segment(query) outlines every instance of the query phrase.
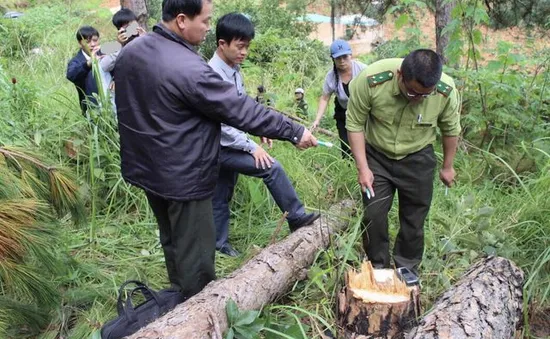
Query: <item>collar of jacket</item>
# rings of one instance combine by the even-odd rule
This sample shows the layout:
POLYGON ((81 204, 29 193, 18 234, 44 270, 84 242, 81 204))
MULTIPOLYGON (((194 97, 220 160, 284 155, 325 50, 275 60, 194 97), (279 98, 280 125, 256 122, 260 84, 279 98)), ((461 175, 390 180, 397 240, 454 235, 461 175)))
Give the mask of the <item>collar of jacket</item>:
POLYGON ((186 47, 196 53, 197 53, 196 49, 189 43, 170 30, 165 26, 161 23, 159 23, 155 25, 154 24, 153 31, 154 32, 162 36, 167 39, 171 40, 180 44, 186 47))

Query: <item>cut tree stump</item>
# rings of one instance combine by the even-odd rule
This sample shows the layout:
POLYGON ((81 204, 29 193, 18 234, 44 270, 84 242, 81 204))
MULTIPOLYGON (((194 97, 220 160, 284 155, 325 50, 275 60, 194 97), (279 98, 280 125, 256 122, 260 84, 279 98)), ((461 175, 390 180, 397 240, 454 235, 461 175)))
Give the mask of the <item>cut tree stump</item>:
POLYGON ((502 339, 513 338, 522 318, 523 289, 524 277, 522 270, 506 259, 498 257, 488 257, 474 264, 462 278, 436 302, 432 310, 421 320, 420 325, 407 334, 406 339, 448 339, 464 339, 468 338, 489 339, 502 339))
POLYGON ((211 282, 199 293, 178 306, 173 310, 128 338, 134 339, 141 338, 183 338, 188 339, 217 337, 228 328, 225 308, 227 302, 231 297, 241 310, 257 310, 272 302, 284 293, 288 291, 297 280, 304 279, 307 275, 307 269, 313 262, 317 252, 329 245, 329 234, 343 229, 347 226, 349 217, 353 210, 353 202, 346 200, 332 207, 327 215, 323 215, 311 226, 302 228, 291 234, 283 240, 267 247, 228 277, 211 282))
POLYGON ((400 336, 406 331, 417 325, 417 318, 420 314, 419 286, 408 286, 400 280, 394 269, 373 269, 371 262, 363 262, 360 273, 352 270, 347 273, 345 285, 338 298, 338 319, 341 330, 341 337, 350 339, 369 338, 394 338, 400 336))

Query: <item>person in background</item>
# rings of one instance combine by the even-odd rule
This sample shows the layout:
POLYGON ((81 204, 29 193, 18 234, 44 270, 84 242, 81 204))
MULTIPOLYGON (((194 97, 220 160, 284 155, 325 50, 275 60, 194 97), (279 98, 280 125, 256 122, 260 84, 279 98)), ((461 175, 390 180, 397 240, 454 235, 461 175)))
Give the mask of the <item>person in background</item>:
MULTIPOLYGON (((129 9, 123 8, 113 15, 112 22, 117 30, 117 40, 120 44, 123 47, 136 38, 145 34, 146 34, 145 30, 138 25, 135 32, 127 32, 127 28, 132 25, 137 25, 137 16, 129 9)), ((113 72, 118 55, 120 51, 117 51, 106 55, 101 59, 100 64, 104 72, 113 72)))
POLYGON ((99 60, 102 56, 100 52, 100 34, 96 29, 90 26, 82 26, 77 31, 76 36, 80 49, 74 57, 68 63, 66 74, 66 78, 74 84, 77 90, 79 99, 79 104, 83 115, 86 116, 88 110, 92 107, 97 105, 97 100, 93 95, 98 93, 98 86, 92 70, 93 60, 99 60))
POLYGON ((305 94, 305 92, 303 88, 297 88, 295 91, 295 96, 296 114, 300 117, 304 119, 308 119, 308 105, 304 98, 305 94))
POLYGON ((442 59, 433 50, 421 49, 412 52, 404 58, 384 59, 370 65, 349 84, 351 94, 346 125, 353 154, 358 171, 358 181, 363 191, 364 214, 362 224, 363 230, 363 246, 369 259, 375 268, 390 268, 388 213, 393 203, 394 193, 398 192, 400 226, 393 250, 393 259, 396 267, 406 267, 416 274, 423 255, 424 241, 423 225, 431 206, 434 176, 437 162, 433 147, 436 137, 437 127, 441 131, 443 148, 443 164, 438 176, 446 186, 451 187, 455 177, 453 164, 460 132, 460 97, 452 78, 442 72, 442 59))
POLYGON ((263 85, 259 85, 257 88, 257 95, 255 99, 256 101, 257 102, 267 106, 272 106, 272 101, 270 98, 266 98, 265 88, 263 85))
MULTIPOLYGON (((239 174, 261 178, 264 182, 279 208, 284 212, 288 212, 287 218, 291 232, 312 223, 319 217, 318 213, 306 213, 304 207, 280 163, 270 156, 263 146, 256 144, 245 132, 222 123, 221 134, 221 148, 219 157, 220 171, 213 199, 214 220, 216 227, 216 249, 222 253, 231 256, 238 256, 239 252, 233 248, 229 241, 230 203, 239 174)), ((246 58, 250 44, 254 37, 255 33, 253 24, 245 15, 237 13, 229 13, 220 18, 216 27, 216 34, 217 48, 209 64, 224 80, 233 86, 239 96, 246 96, 243 80, 240 70, 240 65, 246 58)), ((271 140, 262 139, 271 146, 271 140)))
POLYGON ((327 107, 329 101, 332 94, 335 94, 335 108, 334 117, 341 142, 342 157, 346 158, 351 156, 347 134, 345 127, 346 123, 346 113, 349 97, 349 82, 358 75, 366 66, 362 63, 353 59, 351 46, 346 40, 335 40, 330 47, 330 52, 333 63, 333 69, 327 73, 323 87, 322 94, 320 99, 315 120, 310 128, 314 130, 318 127, 327 107))
POLYGON ((134 40, 123 48, 117 58, 115 84, 122 176, 129 183, 143 189, 158 223, 160 242, 163 249, 168 276, 172 288, 181 290, 183 297, 187 298, 196 294, 215 278, 215 254, 216 236, 211 199, 218 179, 221 122, 256 135, 289 141, 301 149, 316 146, 318 142, 307 129, 276 112, 256 102, 246 95, 238 95, 234 85, 223 80, 203 59, 197 52, 197 47, 203 42, 210 27, 213 5, 211 0, 164 0, 162 6, 162 20, 154 27, 152 32, 134 40))
MULTIPOLYGON (((126 8, 122 8, 113 15, 112 22, 117 30, 117 42, 121 45, 118 47, 123 47, 136 38, 145 34, 146 34, 145 30, 138 26, 136 15, 131 10, 126 8), (135 30, 130 31, 131 27, 136 27, 135 30)), ((100 66, 105 75, 104 80, 107 88, 111 97, 112 106, 116 114, 116 109, 114 85, 114 71, 116 60, 121 50, 116 50, 115 52, 107 54, 100 60, 100 66)))

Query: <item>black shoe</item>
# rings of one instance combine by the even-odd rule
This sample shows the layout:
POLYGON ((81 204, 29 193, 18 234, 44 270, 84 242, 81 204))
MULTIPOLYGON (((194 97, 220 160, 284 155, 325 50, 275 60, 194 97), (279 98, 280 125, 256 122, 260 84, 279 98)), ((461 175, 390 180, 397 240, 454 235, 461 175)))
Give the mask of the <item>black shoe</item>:
POLYGON ((289 227, 291 232, 294 232, 300 228, 313 224, 320 216, 320 214, 318 213, 311 213, 309 214, 305 214, 296 220, 292 222, 289 222, 289 227))
POLYGON ((231 257, 236 257, 240 256, 240 253, 236 250, 233 248, 231 244, 227 243, 217 250, 221 253, 231 257))

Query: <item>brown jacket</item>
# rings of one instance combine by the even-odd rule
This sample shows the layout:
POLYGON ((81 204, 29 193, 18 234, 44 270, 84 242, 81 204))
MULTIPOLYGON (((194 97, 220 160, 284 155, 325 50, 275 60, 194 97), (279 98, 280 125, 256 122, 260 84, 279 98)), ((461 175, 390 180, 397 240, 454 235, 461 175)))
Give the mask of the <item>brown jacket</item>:
POLYGON ((218 156, 220 144, 220 122, 256 135, 298 143, 305 129, 285 117, 257 103, 249 96, 239 96, 234 85, 226 82, 198 55, 192 46, 160 24, 154 27, 153 32, 131 42, 120 53, 115 66, 115 79, 116 101, 120 138, 122 175, 128 182, 165 199, 178 201, 201 200, 212 196, 218 174, 218 156))

